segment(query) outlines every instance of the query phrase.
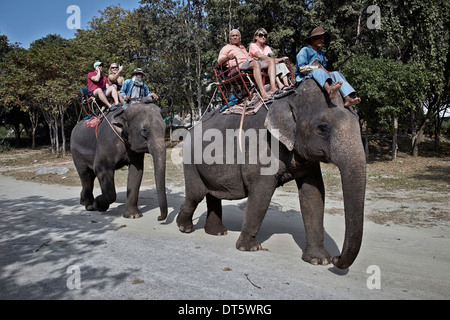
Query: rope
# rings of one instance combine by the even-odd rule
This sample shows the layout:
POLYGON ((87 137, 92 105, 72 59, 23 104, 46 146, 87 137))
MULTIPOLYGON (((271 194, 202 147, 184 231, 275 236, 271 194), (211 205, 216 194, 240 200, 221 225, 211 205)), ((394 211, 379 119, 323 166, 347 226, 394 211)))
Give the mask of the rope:
POLYGON ((108 119, 99 106, 96 101, 95 97, 93 97, 93 101, 101 113, 103 117, 107 122, 113 131, 120 140, 126 145, 128 144, 123 140, 123 139, 117 132, 109 121, 108 119))
POLYGON ((252 81, 248 74, 246 74, 247 77, 251 85, 251 87, 255 87, 256 91, 258 95, 258 96, 261 100, 266 109, 267 111, 268 109, 268 108, 266 104, 262 98, 258 90, 258 88, 256 88, 254 83, 252 81))
POLYGON ((217 86, 208 105, 203 114, 200 118, 199 120, 201 120, 206 113, 209 109, 211 104, 212 104, 213 99, 214 99, 218 89, 218 88, 217 86))

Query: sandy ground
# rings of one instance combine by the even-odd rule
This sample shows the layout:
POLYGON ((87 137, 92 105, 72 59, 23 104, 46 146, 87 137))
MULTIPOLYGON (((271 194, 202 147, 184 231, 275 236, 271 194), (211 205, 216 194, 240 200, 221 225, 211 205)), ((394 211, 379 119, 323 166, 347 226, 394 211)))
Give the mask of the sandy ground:
MULTIPOLYGON (((186 299, 190 300, 217 299, 284 300, 301 299, 450 299, 450 231, 447 221, 434 226, 380 225, 366 219, 363 242, 360 253, 355 262, 348 270, 339 270, 332 266, 314 266, 300 260, 305 245, 303 224, 299 210, 298 198, 294 194, 278 190, 274 196, 258 237, 265 250, 256 252, 241 252, 234 248, 242 225, 245 201, 224 201, 224 223, 229 230, 227 236, 219 237, 207 235, 203 230, 206 214, 206 203, 202 202, 197 209, 194 218, 195 231, 190 234, 184 234, 178 231, 175 220, 184 196, 183 187, 167 185, 169 216, 165 222, 157 222, 159 211, 154 187, 142 185, 139 204, 145 216, 137 221, 122 218, 126 193, 125 188, 118 188, 118 199, 106 213, 88 212, 79 204, 80 188, 18 181, 0 174, 0 299, 186 299)), ((332 256, 337 255, 342 247, 344 232, 344 218, 341 213, 325 215, 325 246, 332 256)), ((368 189, 366 207, 366 216, 382 211, 384 206, 395 206, 368 189)), ((327 212, 342 212, 343 203, 331 193, 326 200, 327 212)), ((408 194, 400 208, 408 208, 408 194)), ((430 204, 424 202, 422 210, 426 211, 430 204)))

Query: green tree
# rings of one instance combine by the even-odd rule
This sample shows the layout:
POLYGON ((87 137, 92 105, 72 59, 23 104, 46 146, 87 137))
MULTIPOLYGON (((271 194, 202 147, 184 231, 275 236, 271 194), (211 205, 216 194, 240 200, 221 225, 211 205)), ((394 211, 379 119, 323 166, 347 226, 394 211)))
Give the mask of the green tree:
POLYGON ((420 63, 412 64, 407 64, 387 58, 373 58, 366 56, 362 56, 352 60, 343 67, 343 71, 352 82, 358 86, 358 92, 362 101, 358 106, 359 115, 366 121, 366 126, 370 126, 384 129, 391 133, 392 139, 392 159, 396 158, 398 146, 397 142, 398 124, 399 118, 408 114, 409 110, 419 108, 427 93, 430 89, 430 81, 433 77, 433 73, 426 69, 425 65, 420 63))
POLYGON ((0 64, 1 75, 0 80, 0 104, 2 107, 1 116, 3 124, 8 124, 13 126, 18 146, 20 142, 21 132, 21 125, 25 124, 22 114, 25 112, 29 117, 31 125, 32 141, 32 147, 35 148, 35 132, 39 119, 39 111, 34 107, 33 100, 33 96, 34 84, 29 76, 25 67, 27 50, 16 47, 3 57, 3 60, 0 64))
POLYGON ((142 7, 138 10, 139 20, 140 39, 144 44, 150 57, 148 65, 151 74, 160 87, 162 92, 166 93, 178 108, 179 112, 183 112, 186 108, 197 119, 202 113, 203 108, 205 87, 212 78, 207 75, 211 73, 212 65, 207 53, 210 46, 206 40, 207 35, 204 12, 205 1, 168 1, 156 0, 154 1, 142 1, 142 7))

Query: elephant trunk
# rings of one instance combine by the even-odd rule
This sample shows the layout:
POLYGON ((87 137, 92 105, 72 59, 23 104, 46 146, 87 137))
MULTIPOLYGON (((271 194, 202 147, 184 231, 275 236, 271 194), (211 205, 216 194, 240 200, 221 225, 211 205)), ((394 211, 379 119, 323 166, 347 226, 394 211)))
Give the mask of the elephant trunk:
POLYGON ((333 257, 332 262, 337 268, 345 269, 349 267, 354 261, 359 252, 362 240, 363 231, 364 209, 366 182, 366 162, 365 155, 361 141, 358 135, 343 143, 336 151, 332 160, 338 167, 340 171, 343 191, 345 218, 345 235, 343 247, 340 256, 333 257), (354 150, 349 153, 348 150, 354 150))
POLYGON ((166 219, 168 212, 168 208, 166 194, 165 178, 166 170, 166 151, 164 138, 159 141, 153 141, 149 149, 152 155, 154 163, 154 169, 155 181, 159 206, 161 215, 158 217, 158 221, 162 221, 166 219))

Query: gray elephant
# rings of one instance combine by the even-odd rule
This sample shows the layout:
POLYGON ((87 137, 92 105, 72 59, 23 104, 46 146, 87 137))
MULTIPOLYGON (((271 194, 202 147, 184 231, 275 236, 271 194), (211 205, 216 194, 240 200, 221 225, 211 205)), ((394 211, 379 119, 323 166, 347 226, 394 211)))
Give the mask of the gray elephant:
POLYGON ((128 173, 127 196, 124 217, 129 218, 140 218, 142 214, 137 206, 139 191, 143 174, 145 153, 150 153, 153 158, 156 189, 161 214, 157 220, 166 220, 168 210, 165 186, 166 156, 165 133, 165 124, 161 116, 160 108, 153 104, 133 103, 125 111, 120 107, 106 115, 106 119, 102 120, 97 129, 87 127, 83 121, 77 124, 71 134, 71 151, 74 163, 80 177, 82 187, 80 203, 88 210, 106 211, 116 199, 116 193, 114 179, 114 171, 128 164, 128 173), (97 176, 102 193, 94 199, 93 194, 94 181, 97 176))
POLYGON ((255 115, 245 117, 243 128, 244 133, 253 131, 258 137, 243 145, 244 161, 239 161, 239 150, 236 144, 237 133, 240 123, 241 115, 223 115, 217 112, 196 125, 185 139, 184 158, 184 169, 186 197, 177 218, 178 228, 183 232, 191 232, 193 227, 192 217, 197 205, 206 195, 207 205, 207 215, 205 230, 208 234, 219 235, 226 234, 226 229, 222 223, 222 212, 221 199, 233 200, 248 197, 242 229, 236 244, 237 249, 248 251, 260 250, 261 246, 256 237, 276 188, 291 180, 296 180, 306 236, 306 246, 302 255, 303 260, 310 263, 326 265, 331 262, 338 268, 348 268, 354 261, 359 251, 362 239, 366 178, 366 162, 360 132, 358 116, 352 109, 344 108, 342 97, 338 95, 331 101, 327 93, 320 88, 314 80, 306 80, 296 88, 292 94, 274 101, 267 111, 263 108, 255 115), (345 214, 345 238, 341 255, 332 259, 324 246, 324 228, 323 224, 325 191, 319 162, 334 163, 340 169, 343 191, 345 214), (255 145, 268 152, 276 155, 276 167, 271 174, 264 173, 262 169, 269 169, 269 162, 262 160, 261 153, 256 162, 252 162, 252 149, 255 145), (212 141, 219 140, 217 130, 227 139, 221 155, 217 146, 211 147, 212 141), (235 132, 233 144, 229 142, 230 130, 235 132))

